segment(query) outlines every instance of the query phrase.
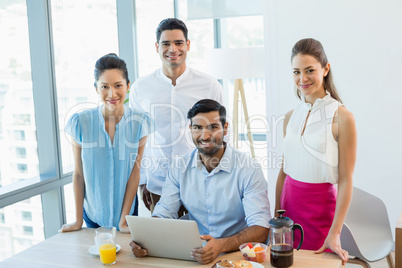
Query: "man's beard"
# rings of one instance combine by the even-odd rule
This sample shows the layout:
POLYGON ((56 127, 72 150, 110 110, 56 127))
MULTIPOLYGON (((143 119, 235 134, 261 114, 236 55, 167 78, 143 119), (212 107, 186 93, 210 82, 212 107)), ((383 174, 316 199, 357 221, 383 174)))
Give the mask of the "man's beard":
POLYGON ((213 156, 221 147, 223 143, 223 141, 221 144, 217 144, 214 140, 211 140, 212 144, 215 144, 212 147, 212 148, 205 149, 200 146, 199 145, 201 141, 198 141, 197 144, 198 145, 197 148, 200 153, 206 156, 213 156))

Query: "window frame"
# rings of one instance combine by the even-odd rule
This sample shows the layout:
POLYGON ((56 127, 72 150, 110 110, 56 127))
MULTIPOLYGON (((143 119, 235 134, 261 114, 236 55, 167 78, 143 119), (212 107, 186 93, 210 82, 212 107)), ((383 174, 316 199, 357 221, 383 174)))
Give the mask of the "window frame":
MULTIPOLYGON (((0 209, 30 198, 34 196, 41 195, 45 239, 54 235, 66 221, 66 216, 64 200, 64 185, 72 183, 72 172, 63 174, 62 166, 59 125, 58 120, 57 93, 55 76, 51 8, 51 0, 38 0, 34 1, 26 1, 27 6, 28 26, 30 49, 31 69, 36 127, 39 168, 39 175, 31 178, 8 185, 0 187, 0 209)), ((122 0, 116 0, 118 31, 119 54, 126 62, 130 73, 130 77, 137 78, 136 53, 136 45, 135 0, 130 1, 122 0)))
MULTIPOLYGON (((54 235, 66 221, 66 214, 64 200, 64 185, 72 183, 72 172, 63 174, 61 152, 57 99, 57 93, 55 76, 51 8, 51 0, 40 0, 30 1, 26 0, 27 9, 32 80, 39 166, 39 175, 16 183, 0 187, 0 209, 30 198, 34 196, 41 195, 44 230, 45 239, 54 235)), ((135 0, 116 0, 119 54, 126 62, 133 83, 138 77, 137 55, 136 16, 135 0)), ((222 44, 220 19, 214 19, 214 48, 220 48, 222 44)), ((173 1, 175 17, 178 17, 178 0, 173 1)), ((240 132, 240 138, 244 140, 244 135, 240 132)))

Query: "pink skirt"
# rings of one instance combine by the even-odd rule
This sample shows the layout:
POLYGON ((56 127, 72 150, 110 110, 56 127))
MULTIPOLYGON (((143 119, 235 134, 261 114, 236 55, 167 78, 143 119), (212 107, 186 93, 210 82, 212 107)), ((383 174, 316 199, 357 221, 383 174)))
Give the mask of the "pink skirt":
MULTIPOLYGON (((335 185, 328 183, 307 183, 298 181, 293 179, 288 175, 285 180, 281 196, 281 209, 287 210, 284 215, 301 225, 304 231, 304 241, 300 249, 313 250, 318 250, 323 244, 331 227, 335 211, 337 192, 335 185)), ((298 247, 300 240, 300 233, 297 229, 294 234, 294 248, 298 247)), ((331 250, 326 250, 327 252, 331 252, 331 250)))

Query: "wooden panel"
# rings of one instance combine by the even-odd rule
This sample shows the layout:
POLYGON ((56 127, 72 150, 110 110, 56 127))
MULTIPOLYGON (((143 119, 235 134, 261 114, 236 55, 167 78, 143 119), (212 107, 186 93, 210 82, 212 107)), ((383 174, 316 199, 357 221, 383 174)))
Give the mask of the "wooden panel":
POLYGON ((395 267, 402 267, 402 213, 401 213, 396 226, 395 235, 395 267))

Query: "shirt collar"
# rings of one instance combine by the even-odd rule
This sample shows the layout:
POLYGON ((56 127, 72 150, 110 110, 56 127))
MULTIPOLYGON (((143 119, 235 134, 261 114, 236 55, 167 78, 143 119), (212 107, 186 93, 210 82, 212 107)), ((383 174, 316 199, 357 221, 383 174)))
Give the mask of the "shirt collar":
POLYGON ((303 103, 303 107, 308 111, 315 109, 319 107, 323 104, 328 102, 332 98, 329 92, 330 91, 326 91, 326 95, 325 97, 316 99, 313 105, 310 104, 305 101, 305 97, 302 93, 301 95, 301 99, 303 103))
MULTIPOLYGON (((102 104, 98 106, 98 111, 99 119, 102 125, 105 125, 105 120, 103 116, 102 111, 104 105, 102 102, 102 104)), ((123 118, 124 120, 126 116, 127 118, 127 114, 128 112, 126 107, 124 107, 124 111, 123 116, 120 121, 116 124, 116 127, 118 127, 120 122, 123 121, 123 118)))
MULTIPOLYGON (((225 145, 225 151, 220 161, 218 166, 212 171, 210 171, 216 173, 221 170, 229 173, 232 171, 234 163, 233 164, 234 159, 233 155, 234 153, 234 149, 226 144, 225 145)), ((202 170, 203 165, 198 149, 195 149, 195 152, 192 163, 192 168, 197 168, 200 170, 202 170)))
POLYGON ((189 69, 186 65, 186 68, 184 72, 178 77, 176 81, 176 84, 177 86, 180 82, 181 81, 185 79, 187 76, 188 78, 189 73, 189 69))
MULTIPOLYGON (((190 71, 188 70, 190 69, 187 65, 186 68, 184 72, 176 79, 176 87, 180 82, 180 81, 188 77, 190 71)), ((163 69, 161 67, 159 73, 161 78, 165 81, 172 85, 172 80, 163 73, 163 69)))

